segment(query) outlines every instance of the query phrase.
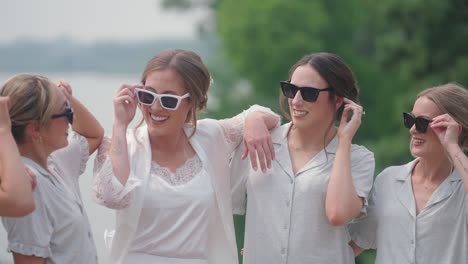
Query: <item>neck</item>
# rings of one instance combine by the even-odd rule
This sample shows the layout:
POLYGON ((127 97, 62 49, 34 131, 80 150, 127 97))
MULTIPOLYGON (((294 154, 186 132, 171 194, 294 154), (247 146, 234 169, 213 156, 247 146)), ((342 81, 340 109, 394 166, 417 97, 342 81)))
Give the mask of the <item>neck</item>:
POLYGON ((34 161, 47 171, 48 170, 47 161, 48 157, 50 154, 50 152, 46 151, 44 146, 40 146, 36 144, 30 143, 24 143, 26 144, 22 144, 18 145, 18 148, 21 155, 30 159, 34 161))
POLYGON ((298 128, 292 125, 288 133, 288 142, 290 147, 297 149, 306 149, 319 151, 325 148, 335 136, 337 131, 336 127, 332 126, 329 130, 321 131, 316 131, 308 129, 307 130, 298 128))
POLYGON ((427 160, 429 159, 420 158, 414 169, 414 176, 422 180, 435 183, 440 183, 449 176, 452 170, 452 165, 449 159, 445 156, 439 159, 435 159, 427 160))
POLYGON ((152 151, 168 153, 174 153, 179 151, 185 149, 184 146, 188 143, 188 139, 183 129, 181 129, 178 133, 170 134, 172 135, 162 136, 156 136, 150 137, 150 142, 152 151))

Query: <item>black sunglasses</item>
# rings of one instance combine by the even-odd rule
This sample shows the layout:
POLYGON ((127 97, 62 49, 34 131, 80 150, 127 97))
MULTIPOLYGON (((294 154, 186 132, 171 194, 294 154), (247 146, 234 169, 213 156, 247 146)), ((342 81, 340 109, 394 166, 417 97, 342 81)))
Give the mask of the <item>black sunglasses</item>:
POLYGON ((318 97, 320 92, 328 91, 332 91, 332 88, 330 87, 324 89, 320 89, 312 87, 299 87, 293 84, 292 84, 288 81, 281 81, 280 84, 282 92, 285 97, 293 99, 296 95, 297 92, 300 91, 303 100, 309 102, 314 102, 316 101, 318 97))
POLYGON ((74 114, 72 109, 70 108, 66 108, 64 112, 60 114, 53 115, 52 114, 51 119, 61 118, 62 117, 66 117, 69 123, 72 124, 73 122, 73 118, 74 114))
POLYGON ((412 114, 404 111, 403 116, 404 125, 407 129, 411 129, 411 128, 414 124, 417 132, 422 133, 426 133, 429 125, 429 124, 433 121, 424 117, 416 117, 412 114))

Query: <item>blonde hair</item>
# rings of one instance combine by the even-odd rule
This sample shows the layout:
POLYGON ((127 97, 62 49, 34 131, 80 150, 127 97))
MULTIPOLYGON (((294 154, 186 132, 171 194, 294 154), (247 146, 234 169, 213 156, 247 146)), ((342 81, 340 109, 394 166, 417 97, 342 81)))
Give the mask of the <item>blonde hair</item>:
POLYGON ((0 90, 0 96, 9 96, 11 105, 9 112, 12 125, 12 133, 18 145, 24 141, 24 132, 26 125, 36 120, 41 127, 45 126, 50 120, 53 113, 55 94, 53 89, 54 85, 48 78, 39 75, 23 74, 18 74, 7 80, 0 90))
POLYGON ((462 131, 459 137, 459 141, 458 143, 463 150, 466 151, 468 150, 468 91, 460 85, 455 83, 448 83, 446 84, 426 89, 420 92, 416 98, 425 97, 434 102, 442 113, 443 114, 447 113, 462 127, 462 131))

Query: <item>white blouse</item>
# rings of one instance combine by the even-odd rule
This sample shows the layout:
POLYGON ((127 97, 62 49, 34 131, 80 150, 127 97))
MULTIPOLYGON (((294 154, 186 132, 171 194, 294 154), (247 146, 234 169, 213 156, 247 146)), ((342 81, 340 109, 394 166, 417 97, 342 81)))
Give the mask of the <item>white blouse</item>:
MULTIPOLYGON (((120 228, 130 231, 135 230, 133 237, 127 238, 131 240, 124 263, 188 263, 193 264, 216 263, 208 259, 224 259, 224 263, 233 263, 236 255, 233 230, 232 221, 232 212, 228 190, 229 178, 227 163, 229 155, 242 141, 245 116, 250 111, 256 110, 273 113, 268 109, 254 105, 248 110, 232 118, 219 121, 214 120, 198 121, 199 126, 195 135, 190 141, 197 153, 193 160, 188 160, 179 171, 179 175, 168 175, 168 169, 153 167, 150 171, 146 188, 137 187, 143 183, 144 176, 131 174, 124 187, 113 174, 111 160, 106 156, 111 140, 105 139, 99 150, 95 166, 95 175, 93 188, 95 201, 109 208, 119 209, 134 208, 134 197, 142 192, 142 202, 140 214, 136 218, 136 227, 117 226, 116 237, 120 228), (221 228, 228 236, 221 239, 229 239, 230 247, 216 250, 221 244, 216 245, 214 241, 218 241, 221 228), (222 133, 217 136, 218 125, 222 133), (218 176, 226 179, 216 180, 218 176), (203 162, 215 162, 207 165, 203 162), (218 172, 221 175, 211 175, 218 172), (212 217, 214 224, 210 224, 212 217)), ((126 255, 112 250, 111 259, 118 262, 120 257, 115 255, 126 255)), ((146 159, 149 154, 147 149, 145 154, 140 154, 146 159)), ((126 248, 123 243, 119 242, 119 248, 126 248)), ((117 216, 123 218, 125 210, 117 216)), ((135 157, 130 156, 130 160, 136 161, 135 157)), ((147 164, 141 163, 136 169, 147 164)), ((130 135, 128 139, 132 141, 134 137, 130 135)), ((223 246, 227 242, 222 240, 223 246)), ((139 139, 134 140, 140 144, 139 139)))
POLYGON ((144 253, 159 256, 178 258, 207 260, 207 232, 213 217, 214 199, 214 191, 211 185, 210 179, 206 171, 202 169, 202 165, 199 158, 195 155, 184 164, 175 174, 153 162, 149 180, 148 190, 144 195, 143 205, 134 240, 131 245, 127 262, 132 263, 132 253, 144 253), (176 177, 177 173, 186 177, 177 177, 177 181, 167 182, 168 178, 161 175, 176 177), (189 178, 188 180, 178 181, 189 178))

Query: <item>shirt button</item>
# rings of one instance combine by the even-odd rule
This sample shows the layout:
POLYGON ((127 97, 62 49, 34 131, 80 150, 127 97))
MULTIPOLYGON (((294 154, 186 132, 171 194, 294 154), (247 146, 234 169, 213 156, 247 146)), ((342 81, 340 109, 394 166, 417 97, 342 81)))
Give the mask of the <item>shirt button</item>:
POLYGON ((285 231, 287 228, 288 230, 288 225, 286 223, 284 226, 285 231))
POLYGON ((281 250, 281 254, 284 255, 286 251, 285 248, 282 248, 281 250))
POLYGON ((286 202, 286 206, 289 207, 290 203, 290 201, 288 199, 286 202))
POLYGON ((290 179, 290 184, 293 184, 293 179, 290 179))
POLYGON ((410 241, 412 245, 413 243, 414 245, 414 240, 413 239, 410 241))

